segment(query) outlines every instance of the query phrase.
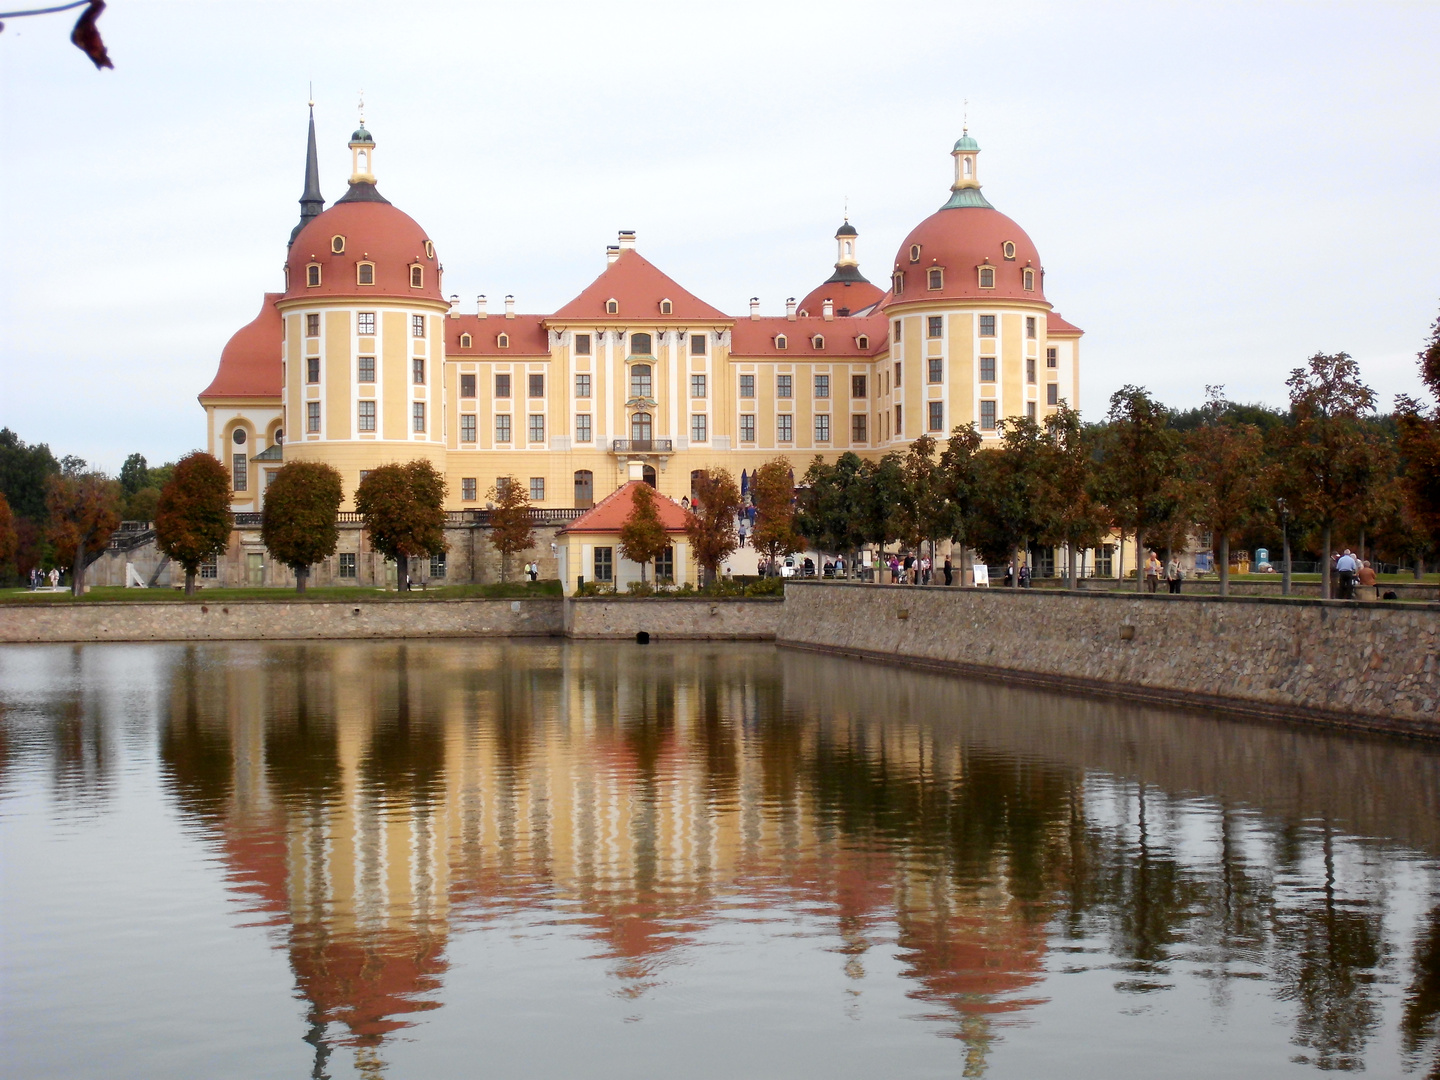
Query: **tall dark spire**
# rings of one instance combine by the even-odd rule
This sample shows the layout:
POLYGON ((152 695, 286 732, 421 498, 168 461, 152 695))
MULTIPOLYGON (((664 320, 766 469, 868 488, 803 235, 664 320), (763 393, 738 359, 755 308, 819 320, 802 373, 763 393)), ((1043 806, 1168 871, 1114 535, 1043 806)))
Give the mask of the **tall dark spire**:
POLYGON ((299 222, 292 232, 290 239, 291 244, 301 230, 324 210, 324 200, 320 190, 318 175, 318 157, 314 122, 312 101, 310 105, 310 113, 304 190, 300 199, 301 213, 299 222))

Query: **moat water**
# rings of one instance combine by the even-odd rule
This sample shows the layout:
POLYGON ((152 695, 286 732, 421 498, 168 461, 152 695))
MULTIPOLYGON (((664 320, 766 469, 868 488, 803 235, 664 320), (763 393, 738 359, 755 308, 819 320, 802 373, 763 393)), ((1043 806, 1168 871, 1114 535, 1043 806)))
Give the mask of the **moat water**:
POLYGON ((1375 1077, 1440 1076, 1440 756, 1431 748, 1084 700, 755 645, 454 642, 0 647, 0 1073, 9 1078, 475 1078, 1275 1077, 1362 1070, 1375 1077))

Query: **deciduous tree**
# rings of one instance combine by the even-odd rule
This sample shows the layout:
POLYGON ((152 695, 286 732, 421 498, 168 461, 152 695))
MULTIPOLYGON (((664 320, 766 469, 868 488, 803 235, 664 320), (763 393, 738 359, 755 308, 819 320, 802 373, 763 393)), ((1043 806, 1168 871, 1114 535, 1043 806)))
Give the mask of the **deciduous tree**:
MULTIPOLYGON (((979 496, 980 468, 978 457, 983 441, 978 429, 972 424, 956 426, 939 458, 938 481, 946 499, 941 532, 961 544, 962 551, 973 543, 974 521, 979 496)), ((964 569, 962 557, 960 569, 962 585, 964 569)))
POLYGON ((626 558, 640 565, 642 584, 645 580, 645 566, 659 557, 671 544, 656 507, 654 490, 646 483, 632 485, 630 513, 622 525, 619 535, 620 552, 626 558))
POLYGON ((712 581, 718 576, 720 564, 738 548, 736 522, 741 506, 741 498, 738 487, 731 473, 722 467, 703 471, 694 485, 691 509, 686 520, 686 532, 696 562, 704 568, 712 581))
POLYGON ((1013 562, 1017 572, 1011 582, 1012 587, 1019 586, 1019 553, 1044 527, 1040 517, 1040 470, 1042 466, 1042 444, 1039 426, 1027 417, 1010 417, 1000 423, 1001 443, 1000 448, 983 450, 978 454, 978 511, 974 530, 977 547, 990 559, 1013 562))
POLYGON ((1235 421, 1221 386, 1207 387, 1207 401, 1202 413, 1202 423, 1184 438, 1187 481, 1194 496, 1193 504, 1195 521, 1211 532, 1219 544, 1220 595, 1229 595, 1229 543, 1241 533, 1262 510, 1265 503, 1265 480, 1264 443, 1260 430, 1252 425, 1235 421))
POLYGON ((361 482, 356 492, 355 506, 364 521, 366 534, 372 547, 399 565, 402 588, 408 585, 409 559, 437 555, 447 550, 444 534, 446 485, 442 476, 429 461, 421 459, 402 464, 387 464, 372 470, 361 482))
POLYGON ((18 539, 13 515, 8 500, 0 492, 0 576, 9 577, 18 548, 18 539))
POLYGON ((1440 549, 1440 319, 1432 327, 1431 339, 1419 356, 1420 374, 1437 403, 1429 406, 1405 394, 1396 398, 1396 417, 1398 424, 1398 450, 1403 462, 1402 481, 1409 517, 1417 529, 1427 535, 1429 548, 1440 549))
POLYGON ((1042 428, 1037 497, 1039 502, 1040 540, 1054 544, 1064 543, 1067 550, 1067 581, 1070 588, 1076 587, 1078 554, 1081 549, 1098 545, 1108 524, 1108 514, 1094 495, 1094 457, 1090 440, 1086 438, 1077 412, 1062 400, 1058 409, 1046 417, 1042 428))
POLYGON ((489 511, 490 541, 501 556, 501 581, 508 581, 509 557, 534 546, 535 536, 530 511, 528 493, 512 475, 498 480, 488 493, 488 499, 493 505, 489 511))
POLYGON ((49 521, 49 538, 54 547, 57 565, 70 567, 72 595, 83 596, 88 552, 103 547, 119 524, 120 487, 102 473, 91 471, 72 471, 49 477, 46 502, 49 521))
POLYGON ((762 465, 755 470, 751 480, 751 492, 756 511, 756 523, 752 538, 756 551, 765 558, 772 572, 777 570, 780 559, 799 549, 802 541, 794 526, 794 492, 790 474, 791 467, 788 459, 782 456, 762 465))
POLYGON ((150 485, 149 471, 146 459, 142 454, 133 453, 126 458, 121 468, 119 475, 119 480, 125 495, 130 496, 150 485))
POLYGON ((1174 515, 1171 500, 1177 468, 1178 438, 1167 426, 1166 411, 1145 389, 1128 384, 1112 394, 1102 446, 1101 485, 1109 503, 1109 511, 1118 524, 1134 534, 1137 557, 1136 592, 1144 590, 1144 576, 1138 563, 1145 558, 1145 533, 1174 515))
POLYGON ((185 593, 192 596, 199 565, 226 548, 233 525, 230 509, 230 478, 224 466, 210 454, 197 451, 180 460, 175 466, 169 480, 157 499, 154 518, 157 546, 161 552, 183 567, 185 575, 185 593))
POLYGON ((310 566, 335 554, 339 535, 337 516, 343 496, 342 478, 336 469, 323 462, 295 461, 284 465, 276 472, 265 493, 261 532, 262 541, 269 552, 294 572, 297 592, 306 592, 310 566))

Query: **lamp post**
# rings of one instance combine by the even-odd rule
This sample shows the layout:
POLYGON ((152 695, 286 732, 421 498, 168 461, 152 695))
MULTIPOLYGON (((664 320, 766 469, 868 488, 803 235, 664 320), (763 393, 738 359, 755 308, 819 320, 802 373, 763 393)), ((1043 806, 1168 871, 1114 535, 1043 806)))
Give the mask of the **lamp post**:
POLYGON ((1285 498, 1276 498, 1276 503, 1282 526, 1283 567, 1282 574, 1282 596, 1288 596, 1291 592, 1291 555, 1288 537, 1288 508, 1285 498))

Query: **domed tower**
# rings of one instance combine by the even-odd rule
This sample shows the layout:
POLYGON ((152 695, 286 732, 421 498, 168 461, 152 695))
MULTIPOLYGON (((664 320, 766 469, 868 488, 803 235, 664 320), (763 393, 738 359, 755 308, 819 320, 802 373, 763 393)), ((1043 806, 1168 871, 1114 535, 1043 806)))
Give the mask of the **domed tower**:
POLYGON ((419 225, 378 192, 374 165, 375 141, 362 121, 350 138, 352 169, 347 193, 329 208, 302 222, 292 240, 285 268, 285 292, 276 305, 283 319, 283 398, 286 460, 322 460, 335 466, 342 474, 348 502, 364 472, 380 464, 428 458, 443 472, 446 464, 442 378, 444 355, 443 319, 448 307, 441 293, 441 268, 433 244, 419 225))
POLYGON ((858 231, 849 221, 847 216, 835 236, 837 247, 837 258, 832 275, 818 287, 805 296, 799 305, 800 312, 815 316, 823 315, 824 301, 831 300, 834 314, 843 317, 857 315, 874 307, 884 296, 884 291, 870 283, 860 272, 858 262, 858 231))
POLYGON ((1078 330, 1054 314, 1044 295, 1044 271, 1037 248, 1019 224, 995 209, 982 193, 978 173, 979 144, 966 130, 953 146, 954 179, 948 201, 907 235, 895 257, 890 296, 883 309, 890 321, 891 371, 881 373, 881 385, 889 388, 885 421, 892 441, 929 434, 942 438, 958 424, 974 423, 985 438, 996 438, 1005 417, 1028 416, 1040 422, 1063 401, 1074 403, 1078 394, 1078 330))

